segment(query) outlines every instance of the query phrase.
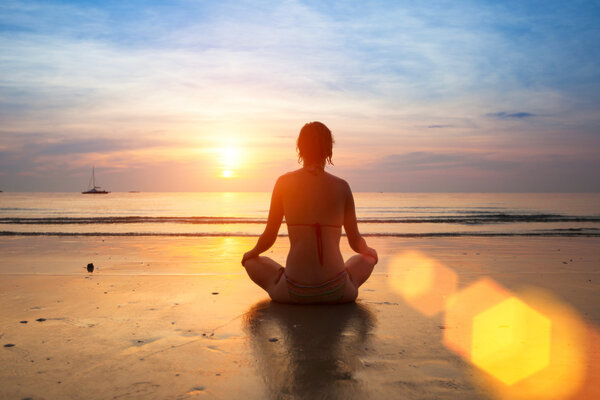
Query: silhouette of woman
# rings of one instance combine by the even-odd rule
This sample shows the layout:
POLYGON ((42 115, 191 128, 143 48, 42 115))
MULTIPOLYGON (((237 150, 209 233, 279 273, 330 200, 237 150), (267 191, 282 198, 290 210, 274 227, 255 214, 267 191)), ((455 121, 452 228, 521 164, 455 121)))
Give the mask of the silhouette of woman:
POLYGON ((342 303, 355 301, 360 286, 369 278, 378 259, 376 251, 368 246, 358 230, 353 195, 347 182, 324 171, 326 163, 331 163, 333 138, 330 130, 321 122, 310 122, 302 128, 297 140, 298 159, 304 167, 279 177, 273 190, 266 228, 254 248, 243 255, 242 263, 251 279, 268 293, 273 301, 287 303, 342 303), (273 260, 260 254, 270 248, 275 241, 284 216, 288 227, 290 246, 285 268, 273 260), (358 254, 344 262, 339 246, 342 225, 345 230, 350 247, 358 254))

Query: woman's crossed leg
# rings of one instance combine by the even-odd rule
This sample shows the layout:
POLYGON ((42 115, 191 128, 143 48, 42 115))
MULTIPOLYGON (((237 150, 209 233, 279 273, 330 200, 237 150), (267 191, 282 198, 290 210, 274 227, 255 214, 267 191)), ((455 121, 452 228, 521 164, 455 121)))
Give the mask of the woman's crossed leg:
MULTIPOLYGON (((285 271, 284 267, 270 258, 265 256, 258 256, 245 261, 244 266, 251 280, 267 292, 273 301, 288 303, 294 303, 288 292, 286 280, 283 276, 285 271)), ((348 273, 344 293, 339 302, 343 303, 356 301, 358 293, 358 288, 370 277, 377 260, 371 256, 358 254, 350 258, 345 264, 345 268, 348 273)))

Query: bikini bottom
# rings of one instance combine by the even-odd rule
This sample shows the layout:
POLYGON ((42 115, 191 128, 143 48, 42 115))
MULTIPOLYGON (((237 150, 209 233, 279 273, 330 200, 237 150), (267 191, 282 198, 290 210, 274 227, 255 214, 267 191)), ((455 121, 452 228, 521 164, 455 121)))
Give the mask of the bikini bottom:
POLYGON ((344 294, 344 290, 348 274, 345 268, 344 270, 331 279, 321 283, 312 285, 302 284, 294 281, 286 275, 284 275, 286 280, 287 288, 290 298, 296 302, 301 303, 331 303, 339 301, 344 294))

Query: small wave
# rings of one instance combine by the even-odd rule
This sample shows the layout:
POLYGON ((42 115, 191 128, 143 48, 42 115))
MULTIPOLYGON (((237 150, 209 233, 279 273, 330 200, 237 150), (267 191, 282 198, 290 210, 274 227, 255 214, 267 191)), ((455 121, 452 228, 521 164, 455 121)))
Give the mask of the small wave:
MULTIPOLYGON (((361 235, 367 237, 386 237, 409 238, 444 237, 520 237, 524 236, 531 237, 600 237, 600 230, 589 229, 577 230, 568 230, 559 231, 555 230, 541 231, 515 232, 441 232, 419 233, 366 233, 361 235)), ((109 237, 259 237, 260 234, 245 233, 241 232, 219 233, 208 233, 204 232, 194 233, 176 233, 154 232, 28 232, 0 231, 0 236, 48 236, 71 237, 100 237, 104 236, 109 237)), ((279 234, 278 237, 288 237, 288 234, 279 234)))
MULTIPOLYGON (((0 224, 45 225, 78 224, 128 224, 159 223, 190 224, 263 224, 267 222, 266 218, 229 217, 210 217, 206 216, 188 217, 161 217, 139 216, 108 216, 105 217, 0 217, 0 224)), ((529 214, 482 213, 476 214, 445 216, 401 217, 384 218, 370 217, 359 218, 358 223, 375 224, 395 224, 436 223, 474 225, 508 223, 557 222, 600 222, 600 216, 573 216, 553 214, 529 214)))
MULTIPOLYGON (((209 233, 205 232, 193 233, 180 233, 158 232, 27 232, 5 231, 0 231, 0 236, 67 236, 71 237, 82 236, 105 236, 128 237, 144 237, 148 236, 169 237, 257 237, 261 235, 255 234, 239 232, 223 233, 209 233)), ((285 234, 280 234, 279 236, 285 237, 285 234)))
POLYGON ((47 225, 74 224, 112 224, 167 223, 194 224, 265 224, 267 219, 259 218, 225 217, 158 217, 136 216, 126 216, 124 217, 114 216, 108 217, 44 217, 34 218, 6 217, 0 218, 0 224, 24 224, 47 225))
MULTIPOLYGON (((0 207, 0 211, 40 211, 40 209, 30 208, 12 207, 0 207)), ((45 210, 47 210, 46 208, 45 210)))
POLYGON ((542 230, 544 231, 551 232, 555 232, 559 233, 564 232, 583 232, 590 231, 594 232, 596 231, 600 232, 600 228, 587 227, 584 227, 580 228, 558 228, 546 230, 542 230))

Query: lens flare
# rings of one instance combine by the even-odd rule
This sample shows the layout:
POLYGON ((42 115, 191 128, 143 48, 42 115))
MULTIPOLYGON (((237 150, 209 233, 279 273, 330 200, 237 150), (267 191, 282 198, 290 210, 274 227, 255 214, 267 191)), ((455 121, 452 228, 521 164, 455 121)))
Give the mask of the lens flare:
POLYGON ((533 289, 515 294, 488 278, 482 279, 456 293, 457 277, 455 272, 438 261, 419 252, 408 251, 395 256, 389 263, 389 281, 391 288, 402 296, 408 304, 430 317, 445 309, 444 345, 481 369, 486 374, 473 374, 479 384, 491 390, 499 400, 570 400, 600 398, 600 387, 596 384, 600 376, 600 334, 598 329, 586 325, 577 312, 545 291, 533 289))
MULTIPOLYGON (((530 340, 524 339, 522 347, 524 354, 528 354, 532 360, 519 356, 504 365, 505 372, 500 373, 506 376, 513 374, 512 370, 523 371, 524 367, 531 368, 532 363, 547 364, 542 368, 529 374, 511 385, 496 379, 484 379, 482 384, 494 391, 499 399, 507 400, 568 399, 587 399, 598 398, 598 358, 597 343, 593 339, 598 338, 597 331, 587 326, 574 310, 545 291, 537 289, 519 293, 519 300, 530 309, 535 309, 534 313, 543 314, 543 318, 536 316, 526 321, 528 325, 521 328, 529 330, 539 330, 533 333, 530 340), (544 320, 550 321, 549 343, 545 337, 548 325, 544 320), (548 344, 547 353, 543 348, 548 344), (526 343, 539 341, 539 343, 526 343)), ((516 306, 522 312, 526 309, 521 306, 516 306)), ((495 372, 490 374, 499 379, 495 372)), ((518 342, 516 347, 522 346, 518 342)))
POLYGON ((476 365, 508 385, 511 385, 535 373, 549 365, 550 355, 550 340, 551 324, 550 320, 514 296, 475 316, 473 320, 471 361, 476 365))
POLYGON ((473 318, 482 312, 498 304, 512 296, 508 291, 487 277, 480 280, 450 297, 446 305, 445 316, 444 344, 449 348, 457 353, 466 359, 470 359, 471 355, 472 337, 473 318))
POLYGON ((447 299, 455 292, 457 283, 457 276, 455 272, 436 260, 418 252, 410 251, 395 256, 390 263, 390 286, 398 293, 413 307, 428 316, 432 316, 443 310, 447 299))

